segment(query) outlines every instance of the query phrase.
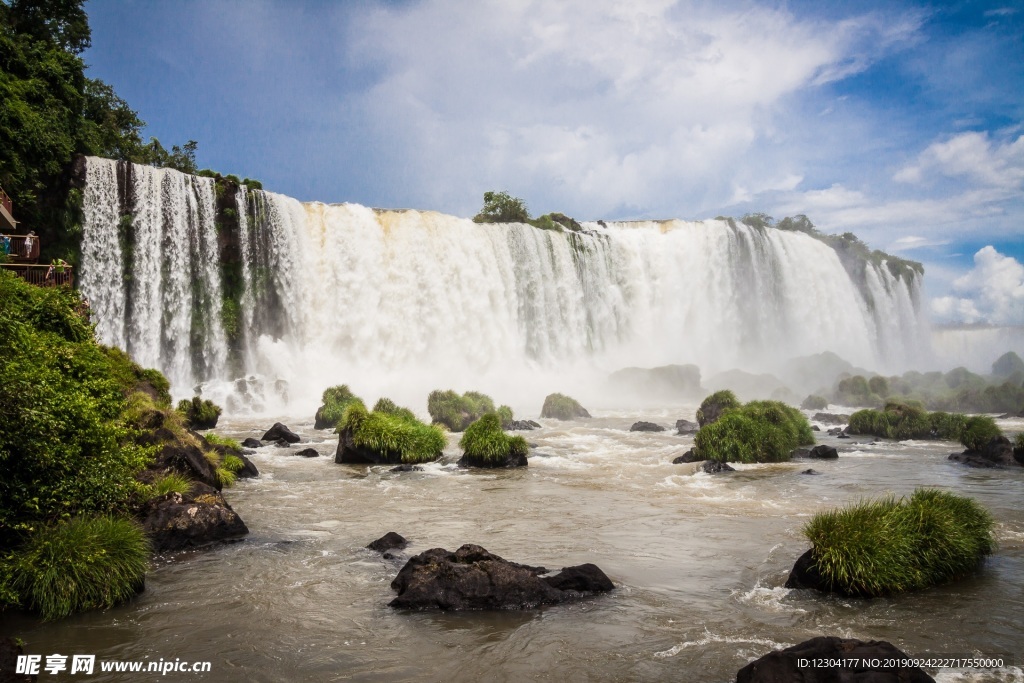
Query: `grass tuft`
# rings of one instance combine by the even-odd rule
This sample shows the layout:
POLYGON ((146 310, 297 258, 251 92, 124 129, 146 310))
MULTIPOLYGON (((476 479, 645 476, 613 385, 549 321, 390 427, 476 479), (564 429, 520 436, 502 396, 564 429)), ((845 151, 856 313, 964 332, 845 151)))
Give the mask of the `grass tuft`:
POLYGON ((792 450, 797 446, 814 444, 814 436, 806 417, 796 409, 778 401, 753 401, 744 405, 727 409, 717 420, 700 428, 695 439, 695 450, 707 459, 725 462, 753 463, 758 462, 780 462, 789 460, 792 450))
POLYGON ((510 456, 526 456, 530 447, 522 436, 509 436, 502 431, 501 417, 496 411, 486 414, 467 428, 459 443, 467 457, 492 463, 498 463, 506 461, 510 456))
POLYGON ((151 485, 154 499, 172 493, 184 494, 188 492, 192 484, 191 480, 186 476, 176 472, 170 472, 155 480, 151 485))
POLYGON ((467 391, 461 396, 452 390, 434 390, 428 396, 428 411, 434 423, 446 425, 451 431, 459 432, 464 430, 484 414, 495 410, 494 401, 488 396, 476 391, 467 391))
POLYGON ((403 462, 412 464, 433 461, 440 456, 447 441, 444 431, 435 425, 427 425, 419 420, 407 409, 396 406, 388 399, 381 399, 377 405, 387 409, 368 412, 361 400, 356 399, 346 407, 339 428, 350 430, 355 444, 385 454, 392 454, 403 462))
POLYGON ((184 418, 188 426, 194 429, 208 429, 215 426, 222 411, 220 407, 209 400, 203 400, 198 396, 194 396, 192 400, 182 399, 175 408, 184 418))
POLYGON ((969 421, 965 415, 942 412, 927 413, 918 402, 905 402, 889 401, 881 411, 872 409, 860 410, 851 415, 848 430, 850 434, 865 434, 879 437, 899 440, 914 439, 937 439, 960 440, 969 421))
POLYGON ((235 455, 228 454, 223 458, 222 467, 230 472, 237 474, 237 473, 245 468, 245 463, 241 458, 235 455))
POLYGON ((223 488, 229 488, 235 483, 237 476, 235 472, 222 466, 216 468, 214 472, 216 481, 223 488))
POLYGON ((864 501, 846 508, 816 514, 802 531, 812 544, 812 556, 820 575, 840 593, 860 596, 877 596, 921 589, 965 576, 975 569, 984 557, 995 549, 991 515, 972 499, 933 489, 918 489, 908 498, 889 497, 864 501))
POLYGON ((336 427, 342 418, 346 407, 352 402, 359 399, 354 395, 348 386, 343 384, 327 388, 322 395, 322 404, 316 414, 316 422, 319 428, 336 427))
POLYGON ((241 444, 235 439, 218 435, 213 433, 208 433, 203 435, 210 444, 222 446, 237 452, 241 452, 242 448, 241 444))
POLYGON ((83 610, 110 607, 130 599, 141 588, 148 565, 150 545, 143 531, 135 522, 122 518, 102 516, 78 518, 38 529, 12 557, 12 586, 20 595, 22 604, 38 612, 47 620, 58 619, 83 610))

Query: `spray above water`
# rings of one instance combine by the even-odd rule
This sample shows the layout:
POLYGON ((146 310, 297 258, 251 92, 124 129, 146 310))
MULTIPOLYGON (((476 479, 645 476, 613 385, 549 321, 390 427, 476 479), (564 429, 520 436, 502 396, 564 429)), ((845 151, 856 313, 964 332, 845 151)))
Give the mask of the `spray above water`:
POLYGON ((924 348, 918 278, 895 277, 883 264, 869 264, 861 286, 854 282, 831 247, 805 234, 715 220, 584 224, 582 233, 548 231, 521 224, 485 224, 432 212, 375 210, 357 205, 304 204, 283 195, 240 187, 233 197, 218 197, 214 179, 89 157, 85 189, 81 288, 92 302, 101 341, 126 349, 139 362, 166 372, 177 395, 191 395, 195 387, 234 410, 313 413, 324 387, 345 382, 367 398, 383 394, 421 411, 430 389, 481 389, 520 410, 535 411, 546 392, 572 390, 599 400, 608 373, 623 367, 694 363, 706 374, 730 368, 769 369, 792 357, 831 351, 857 365, 883 370, 903 367, 924 348), (234 213, 230 226, 217 219, 234 213))

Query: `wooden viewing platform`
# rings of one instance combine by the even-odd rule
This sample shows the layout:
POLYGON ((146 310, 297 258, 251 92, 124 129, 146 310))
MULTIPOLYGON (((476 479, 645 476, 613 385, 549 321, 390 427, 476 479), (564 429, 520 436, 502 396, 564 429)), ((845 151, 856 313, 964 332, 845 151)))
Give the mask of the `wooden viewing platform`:
POLYGON ((7 264, 2 267, 14 273, 31 284, 39 286, 74 286, 73 266, 67 265, 63 266, 63 272, 60 272, 60 267, 52 265, 52 273, 50 265, 34 264, 7 264))
POLYGON ((22 235, 0 234, 0 254, 4 253, 4 246, 7 245, 6 260, 6 264, 31 263, 37 263, 40 255, 40 241, 37 236, 33 236, 31 249, 26 252, 26 245, 27 235, 22 235))

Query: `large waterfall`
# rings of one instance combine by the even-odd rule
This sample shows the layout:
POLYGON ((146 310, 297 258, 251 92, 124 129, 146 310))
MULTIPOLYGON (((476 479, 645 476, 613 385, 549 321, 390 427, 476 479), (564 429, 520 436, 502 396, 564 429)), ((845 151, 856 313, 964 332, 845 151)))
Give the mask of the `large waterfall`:
POLYGON ((257 410, 285 397, 314 407, 324 386, 345 382, 371 398, 385 393, 418 406, 431 388, 482 389, 512 404, 572 386, 573 378, 602 377, 619 367, 695 363, 706 373, 736 367, 752 370, 776 368, 788 358, 830 350, 859 366, 881 370, 902 367, 921 354, 926 337, 919 304, 919 278, 897 278, 883 264, 869 266, 862 283, 854 283, 833 249, 808 235, 717 220, 583 224, 582 233, 548 231, 521 224, 476 224, 467 219, 415 210, 383 211, 352 204, 303 203, 283 195, 240 188, 233 197, 219 196, 215 180, 90 157, 86 164, 81 288, 91 301, 101 341, 126 349, 138 362, 164 370, 178 395, 191 395, 194 386, 232 388, 235 401, 258 382, 257 410), (229 231, 217 221, 218 211, 237 219, 229 231))

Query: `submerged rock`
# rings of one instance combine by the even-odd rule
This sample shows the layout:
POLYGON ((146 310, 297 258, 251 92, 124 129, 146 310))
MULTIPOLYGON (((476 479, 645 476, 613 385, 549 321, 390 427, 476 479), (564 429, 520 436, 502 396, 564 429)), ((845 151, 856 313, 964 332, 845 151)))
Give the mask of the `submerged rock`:
POLYGON ((423 471, 424 468, 422 466, 405 463, 389 469, 390 472, 400 472, 419 471, 423 471))
POLYGON ((259 472, 255 465, 243 454, 235 454, 243 463, 244 467, 236 472, 236 477, 241 478, 255 478, 259 476, 259 472))
POLYGON ((934 679, 918 667, 884 667, 885 660, 906 660, 909 656, 887 641, 864 641, 826 636, 821 636, 803 642, 795 646, 772 652, 743 667, 737 674, 736 683, 843 683, 934 683, 934 679), (847 666, 831 667, 815 667, 811 662, 821 660, 846 660, 847 666), (868 666, 870 660, 879 661, 879 666, 868 666))
POLYGON ((248 528, 219 492, 211 487, 196 483, 187 494, 171 493, 148 502, 140 513, 143 528, 150 537, 154 552, 166 552, 202 547, 215 543, 239 539, 248 533, 248 528))
POLYGON ((703 471, 710 474, 714 474, 726 472, 732 472, 736 470, 727 463, 713 460, 704 460, 702 466, 701 465, 703 471))
POLYGON ((808 451, 807 457, 818 459, 837 459, 839 456, 838 451, 834 447, 823 444, 816 446, 808 451))
POLYGON ((678 435, 694 434, 698 431, 700 427, 697 423, 684 419, 678 419, 675 424, 678 435))
POLYGON ((243 447, 250 448, 259 448, 264 445, 261 440, 250 437, 242 441, 241 444, 243 447))
POLYGON ((464 454, 457 462, 457 466, 465 468, 473 467, 482 468, 507 468, 528 467, 528 459, 525 453, 511 451, 502 459, 496 460, 474 457, 468 454, 464 454))
POLYGON ((638 421, 633 424, 630 428, 629 432, 661 432, 666 431, 666 428, 652 422, 638 421))
POLYGON ((817 475, 821 474, 821 473, 813 469, 809 469, 802 471, 801 474, 808 475, 817 475))
POLYGON ((261 441, 270 441, 283 440, 289 443, 297 443, 301 440, 299 436, 293 432, 284 424, 277 422, 262 436, 261 441))
POLYGON ((1018 467, 1024 465, 1024 451, 1015 450, 1011 442, 1004 436, 993 437, 981 450, 967 450, 958 454, 950 454, 949 459, 975 468, 997 468, 1018 467))
POLYGON ((672 460, 672 464, 681 464, 705 461, 707 459, 700 456, 692 449, 690 450, 672 460))
POLYGON ((543 426, 532 420, 513 420, 507 425, 507 430, 512 431, 522 431, 538 429, 543 426))
POLYGON ((383 536, 367 545, 366 548, 379 552, 383 552, 396 549, 403 549, 408 546, 408 541, 398 533, 394 532, 388 532, 383 536))
POLYGON ((319 457, 319 453, 315 448, 310 447, 301 450, 295 453, 295 455, 305 457, 319 457))
POLYGON ((391 607, 410 609, 527 609, 547 604, 554 604, 610 590, 615 587, 605 574, 593 564, 565 568, 557 576, 543 577, 547 569, 509 562, 477 545, 466 544, 453 553, 441 548, 430 549, 410 559, 390 585, 399 595, 389 603, 391 607))

